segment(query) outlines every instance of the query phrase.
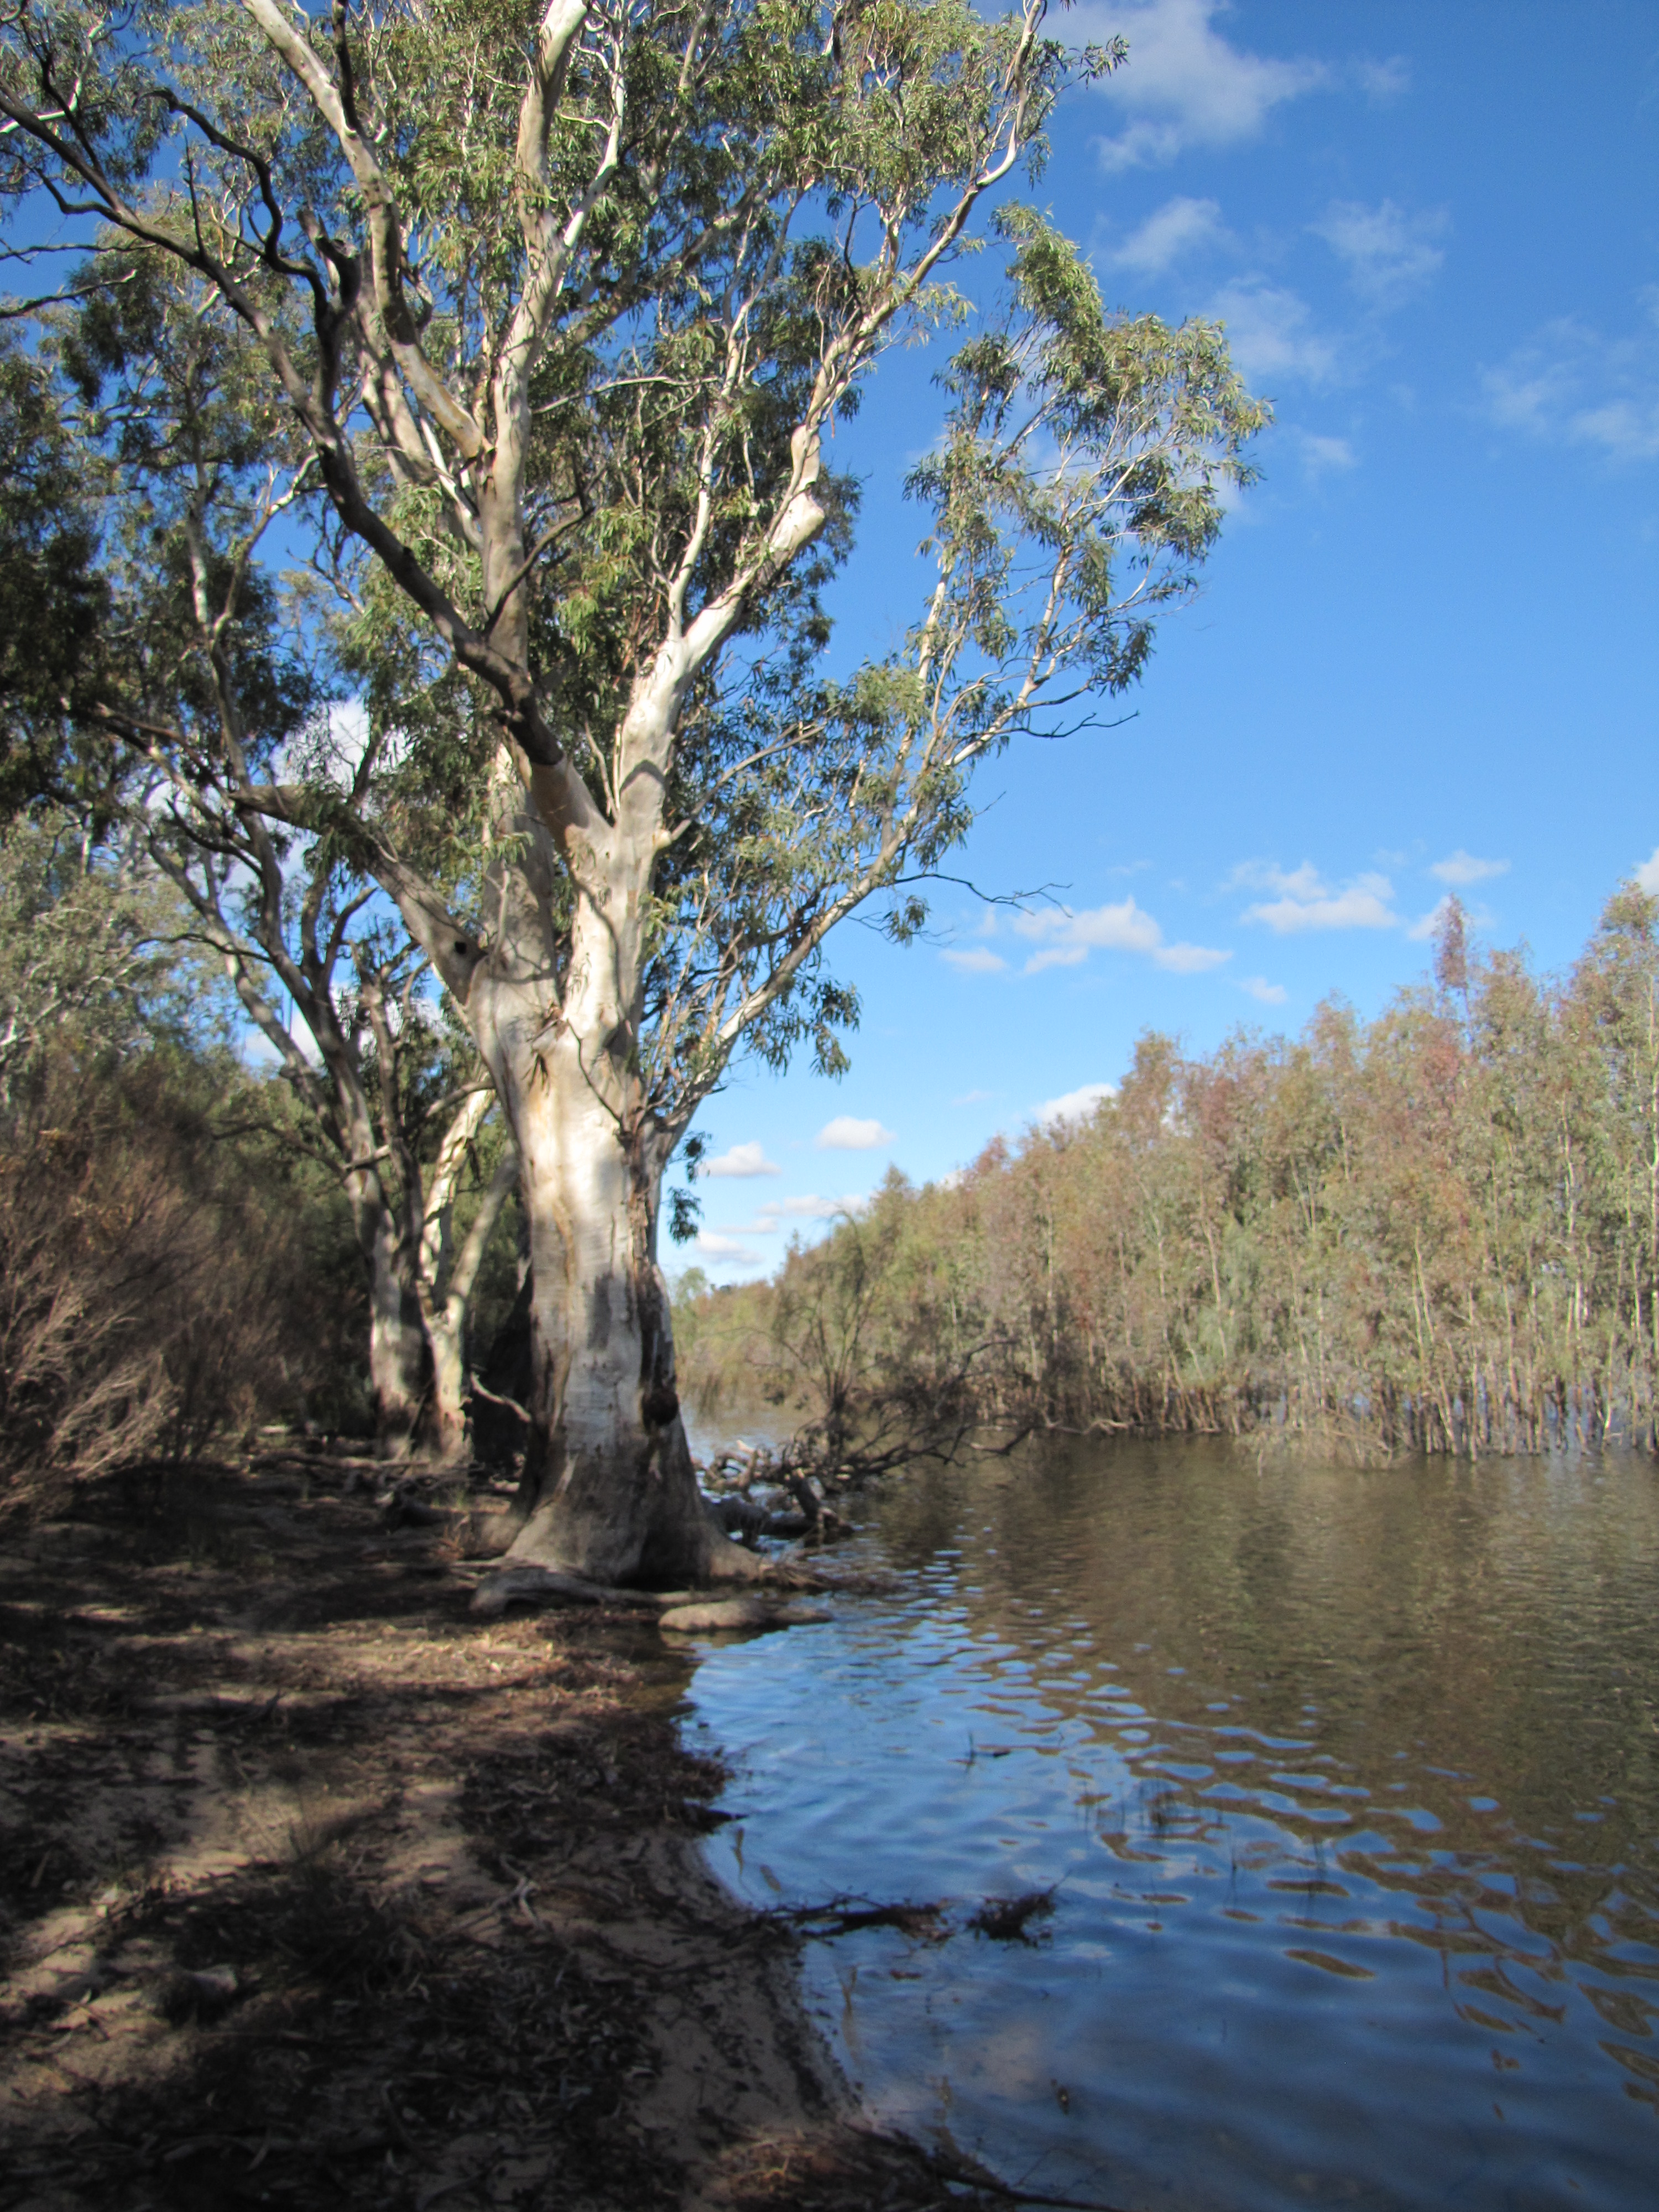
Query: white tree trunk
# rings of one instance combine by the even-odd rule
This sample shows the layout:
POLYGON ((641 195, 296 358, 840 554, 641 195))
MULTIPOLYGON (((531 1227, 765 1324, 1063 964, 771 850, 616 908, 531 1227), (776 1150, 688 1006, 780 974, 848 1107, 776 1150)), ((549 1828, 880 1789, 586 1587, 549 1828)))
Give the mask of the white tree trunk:
POLYGON ((424 1430, 422 1455, 451 1467, 468 1456, 468 1438, 465 1398, 467 1370, 464 1327, 449 1327, 446 1316, 434 1315, 428 1329, 432 1364, 432 1403, 430 1415, 424 1430))
POLYGON ((433 1402, 422 1440, 425 1454, 447 1465, 466 1455, 468 1442, 465 1396, 468 1370, 467 1329, 472 1296, 489 1241, 518 1177, 518 1162, 510 1146, 503 1152, 459 1252, 453 1249, 453 1212, 456 1188, 471 1147, 495 1103, 492 1092, 480 1090, 468 1100, 447 1132, 427 1188, 421 1245, 418 1296, 430 1349, 433 1402))
POLYGON ((385 1211, 374 1224, 371 1264, 370 1372, 374 1403, 376 1450, 382 1458, 407 1458, 416 1448, 431 1395, 427 1336, 393 1221, 385 1211))
POLYGON ((728 1547, 708 1520, 698 1492, 678 1405, 668 1296, 654 1254, 661 1164, 631 1151, 568 1031, 543 1049, 507 1096, 520 1158, 520 1188, 530 1229, 532 1279, 532 1395, 523 1497, 527 1513, 512 1555, 564 1567, 606 1583, 684 1583, 704 1579, 723 1565, 728 1547))
POLYGON ((467 1011, 517 1151, 532 1261, 532 1379, 520 1529, 511 1555, 576 1571, 600 1582, 674 1587, 720 1577, 753 1577, 761 1564, 713 1524, 698 1491, 677 1399, 669 1297, 655 1254, 661 1177, 679 1134, 646 1109, 636 1049, 641 1018, 643 921, 659 811, 651 790, 640 802, 640 817, 578 852, 577 894, 561 988, 554 915, 558 875, 545 861, 546 832, 527 808, 512 817, 517 779, 502 794, 503 860, 494 878, 498 933, 471 981, 467 1011))

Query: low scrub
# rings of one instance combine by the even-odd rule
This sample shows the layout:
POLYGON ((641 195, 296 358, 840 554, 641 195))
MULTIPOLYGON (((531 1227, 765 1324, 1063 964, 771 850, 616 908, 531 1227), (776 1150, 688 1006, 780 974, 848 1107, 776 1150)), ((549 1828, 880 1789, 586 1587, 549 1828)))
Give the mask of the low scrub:
POLYGON ((0 1510, 56 1509, 76 1483, 135 1462, 198 1455, 222 1435, 301 1402, 317 1363, 302 1224, 273 1164, 219 1136, 202 1095, 209 1073, 157 1054, 133 1066, 87 1070, 68 1056, 46 1067, 0 1134, 0 1510))

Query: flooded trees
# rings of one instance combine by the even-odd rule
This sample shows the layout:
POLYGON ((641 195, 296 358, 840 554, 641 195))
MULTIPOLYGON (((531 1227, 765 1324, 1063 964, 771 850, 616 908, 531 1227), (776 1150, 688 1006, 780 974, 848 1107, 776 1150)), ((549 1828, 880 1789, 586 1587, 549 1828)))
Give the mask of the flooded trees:
POLYGON ((792 1381, 801 1315, 839 1314, 856 1285, 855 1328, 836 1339, 837 1399, 936 1403, 939 1346, 981 1346, 963 1378, 963 1427, 1297 1436, 1367 1453, 1530 1451, 1617 1438, 1656 1449, 1659 1424, 1659 901, 1632 883, 1615 891, 1584 954, 1565 979, 1540 978, 1520 954, 1479 947, 1449 908, 1437 945, 1432 981, 1407 991, 1369 1024, 1337 1002, 1319 1008, 1299 1038, 1237 1035, 1209 1056, 1188 1057, 1167 1037, 1143 1036, 1121 1086, 1084 1122, 1031 1128, 1013 1148, 1000 1140, 949 1186, 883 1188, 870 1223, 793 1254, 773 1283, 691 1304, 696 1387, 713 1392, 741 1360, 751 1388, 792 1381), (877 1252, 902 1255, 878 1272, 866 1263, 877 1252))
POLYGON ((899 937, 921 922, 914 887, 965 833, 975 765, 1088 690, 1121 689, 1141 671, 1157 612, 1184 595, 1219 526, 1218 493, 1264 416, 1233 376, 1218 330, 1108 315, 1083 258, 1029 210, 1002 210, 1006 293, 951 360, 940 433, 911 482, 927 535, 917 617, 900 647, 837 683, 823 673, 822 587, 850 547, 857 488, 831 466, 831 443, 887 346, 968 313, 948 279, 991 194, 1041 152, 1044 117, 1069 77, 1115 65, 1121 52, 1071 59, 1045 33, 1042 0, 994 21, 958 1, 682 6, 633 0, 337 8, 327 21, 273 0, 208 1, 111 39, 90 10, 21 9, 9 27, 0 109, 42 186, 101 221, 109 237, 179 264, 258 352, 289 457, 295 503, 348 582, 364 658, 368 739, 349 789, 283 760, 233 801, 243 817, 331 838, 395 906, 477 1041, 516 1146, 534 1271, 534 1377, 519 1556, 617 1580, 680 1580, 730 1564, 702 1513, 679 1416, 668 1303, 656 1253, 664 1168, 739 1048, 778 1063, 799 1043, 834 1068, 854 1002, 823 966, 830 932, 872 900, 899 937))

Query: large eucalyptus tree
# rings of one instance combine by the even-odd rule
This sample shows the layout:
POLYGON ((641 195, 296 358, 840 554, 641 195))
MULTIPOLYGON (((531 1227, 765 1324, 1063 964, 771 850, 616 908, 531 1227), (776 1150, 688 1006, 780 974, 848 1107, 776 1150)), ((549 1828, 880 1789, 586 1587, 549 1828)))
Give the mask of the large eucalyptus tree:
POLYGON ((1070 76, 1115 65, 1121 52, 1067 59, 1036 0, 995 21, 955 0, 415 0, 313 11, 272 0, 142 7, 113 28, 94 9, 16 0, 8 13, 0 108, 40 188, 101 225, 111 251, 164 252, 186 265, 258 347, 355 592, 370 720, 366 771, 349 784, 291 775, 240 794, 241 808, 348 842, 441 974, 488 1062, 519 1154, 535 1281, 533 1419, 517 1552, 612 1579, 678 1577, 738 1565, 702 1515, 680 1421, 657 1236, 664 1167, 740 1046, 779 1061, 804 1040, 832 1067, 854 1004, 822 964, 829 932, 872 899, 900 935, 921 919, 914 886, 965 833, 975 764, 1085 691, 1126 686, 1143 665, 1155 611, 1183 595, 1219 524, 1218 489, 1263 416, 1233 375, 1218 329, 1109 315, 1077 252, 1029 210, 999 215, 1006 284, 950 364, 940 435, 914 477, 929 578, 902 645, 839 683, 823 674, 821 587, 850 545, 856 487, 830 466, 829 443, 890 344, 968 313, 950 283, 996 187, 1041 157, 1045 118, 1070 76), (437 826, 460 864, 444 893, 421 861, 437 826))

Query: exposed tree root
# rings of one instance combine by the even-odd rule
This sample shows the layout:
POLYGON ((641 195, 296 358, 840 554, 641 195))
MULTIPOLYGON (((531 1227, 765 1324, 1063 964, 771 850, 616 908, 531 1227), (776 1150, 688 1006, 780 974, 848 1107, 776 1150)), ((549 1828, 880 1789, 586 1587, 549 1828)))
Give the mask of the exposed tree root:
POLYGON ((677 1606, 662 1613, 659 1625, 665 1631, 681 1632, 756 1628, 775 1628, 829 1620, 832 1616, 828 1608, 796 1600, 779 1599, 752 1594, 732 1599, 695 1601, 677 1606))
POLYGON ((797 1578, 782 1573, 767 1577, 769 1589, 750 1588, 739 1596, 717 1597, 696 1589, 656 1592, 603 1584, 559 1569, 517 1561, 490 1574, 478 1586, 471 1600, 471 1612, 483 1618, 498 1618, 513 1604, 593 1607, 657 1613, 664 1629, 680 1631, 778 1627, 830 1619, 827 1609, 806 1604, 789 1593, 799 1585, 797 1578))

